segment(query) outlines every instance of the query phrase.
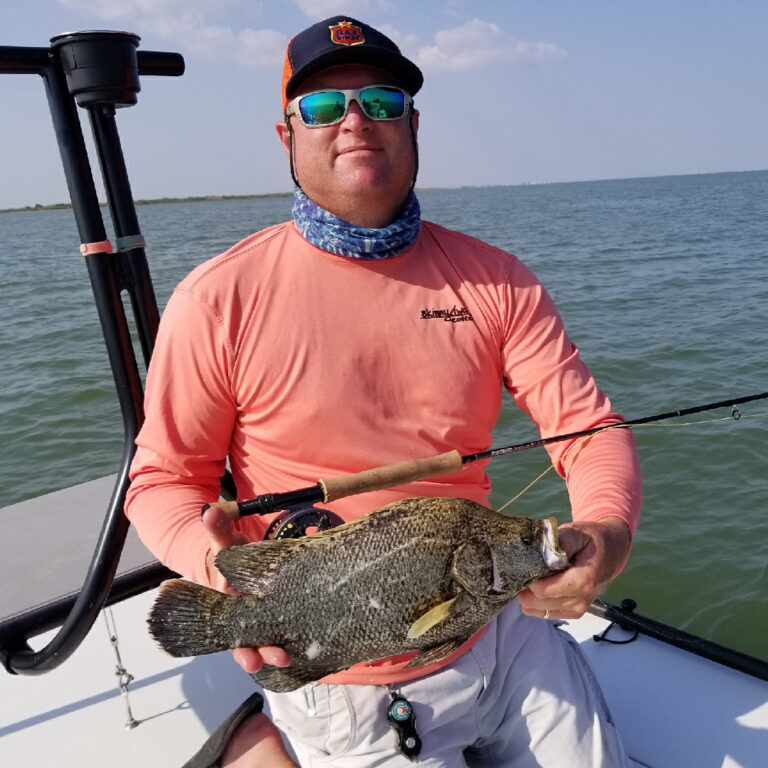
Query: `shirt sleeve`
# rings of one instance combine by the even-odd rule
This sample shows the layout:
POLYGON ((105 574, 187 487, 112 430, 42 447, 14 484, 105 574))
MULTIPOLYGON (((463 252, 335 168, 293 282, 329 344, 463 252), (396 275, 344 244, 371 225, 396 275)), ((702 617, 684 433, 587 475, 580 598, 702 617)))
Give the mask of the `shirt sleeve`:
MULTIPOLYGON (((565 331, 562 320, 547 292, 525 266, 516 261, 509 283, 507 301, 508 308, 503 353, 505 384, 519 407, 537 426, 543 438, 622 423, 623 417, 614 411, 606 394, 600 389, 565 331)), ((600 432, 592 437, 556 442, 547 446, 554 468, 566 479, 573 520, 598 520, 609 515, 622 518, 633 535, 639 521, 642 497, 640 468, 634 438, 628 428, 615 428, 600 432)))
POLYGON ((201 509, 203 505, 217 500, 237 410, 230 383, 232 351, 220 318, 210 308, 183 289, 176 289, 163 314, 147 377, 145 397, 145 420, 137 439, 137 451, 130 470, 131 485, 126 498, 126 513, 146 546, 170 568, 200 583, 208 584, 205 560, 211 541, 201 522, 201 509))

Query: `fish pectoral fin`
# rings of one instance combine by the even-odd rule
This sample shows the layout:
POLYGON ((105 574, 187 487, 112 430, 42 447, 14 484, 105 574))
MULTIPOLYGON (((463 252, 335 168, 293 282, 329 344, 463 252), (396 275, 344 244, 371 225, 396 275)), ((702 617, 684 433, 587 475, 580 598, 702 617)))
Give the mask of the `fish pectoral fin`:
POLYGON ((458 639, 453 639, 428 649, 422 650, 410 660, 406 667, 425 666, 425 665, 440 661, 455 652, 461 646, 463 641, 458 639))
POLYGON ((413 639, 421 636, 429 630, 441 622, 451 617, 452 613, 451 609, 458 597, 453 597, 451 599, 439 604, 428 611, 415 621, 409 629, 407 635, 408 639, 413 639))

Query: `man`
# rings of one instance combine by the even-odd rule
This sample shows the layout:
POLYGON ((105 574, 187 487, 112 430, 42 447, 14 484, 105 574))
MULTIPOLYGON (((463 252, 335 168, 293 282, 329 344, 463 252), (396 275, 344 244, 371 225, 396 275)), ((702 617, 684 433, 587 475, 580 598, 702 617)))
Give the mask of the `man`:
MULTIPOLYGON (((192 272, 178 287, 165 311, 147 383, 146 422, 139 436, 127 511, 147 545, 169 566, 197 581, 230 590, 212 562, 221 547, 261 538, 269 521, 249 516, 235 526, 215 503, 200 520, 201 506, 214 502, 227 457, 241 498, 302 487, 327 477, 457 449, 463 455, 488 448, 505 386, 545 436, 620 422, 565 334, 558 313, 534 276, 514 257, 481 242, 421 220, 415 194, 418 118, 411 99, 423 84, 420 71, 381 32, 349 17, 335 17, 309 27, 289 42, 283 81, 285 119, 276 125, 297 186, 293 221, 257 233, 192 272)), ((632 434, 620 428, 579 443, 554 443, 549 454, 568 485, 574 522, 561 526, 561 541, 573 567, 531 587, 446 662, 406 669, 407 657, 365 663, 289 694, 268 694, 272 716, 305 766, 409 765, 385 714, 394 697, 413 707, 422 748, 418 760, 427 766, 616 766, 626 759, 595 683, 573 643, 548 617, 579 617, 624 564, 639 514, 641 484, 632 434)), ((272 723, 247 705, 229 720, 195 765, 291 766, 272 723)), ((486 503, 490 489, 481 461, 454 474, 340 500, 329 506, 347 521, 392 501, 413 496, 458 496, 486 503)), ((279 647, 235 650, 240 665, 253 672, 264 663, 287 667, 291 661, 279 647)))

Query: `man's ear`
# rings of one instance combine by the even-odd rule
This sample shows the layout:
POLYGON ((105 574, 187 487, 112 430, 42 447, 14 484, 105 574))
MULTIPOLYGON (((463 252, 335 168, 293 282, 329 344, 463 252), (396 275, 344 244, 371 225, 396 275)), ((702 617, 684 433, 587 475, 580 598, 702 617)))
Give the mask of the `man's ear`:
POLYGON ((275 127, 279 138, 284 147, 286 154, 290 155, 290 129, 286 121, 283 120, 276 123, 275 127))
POLYGON ((419 123, 419 114, 420 116, 419 110, 414 108, 412 113, 412 117, 411 117, 414 135, 418 133, 419 123))

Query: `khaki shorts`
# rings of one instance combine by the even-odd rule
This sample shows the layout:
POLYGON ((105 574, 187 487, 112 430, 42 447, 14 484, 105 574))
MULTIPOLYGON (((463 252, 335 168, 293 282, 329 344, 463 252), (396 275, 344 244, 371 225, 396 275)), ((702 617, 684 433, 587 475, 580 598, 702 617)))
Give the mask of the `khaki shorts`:
POLYGON ((404 768, 417 764, 426 768, 601 768, 629 766, 611 717, 597 683, 576 642, 554 622, 525 616, 514 600, 490 626, 473 648, 444 670, 394 687, 414 706, 417 731, 424 745, 413 763, 396 750, 397 738, 385 718, 391 695, 385 686, 311 684, 288 694, 266 693, 272 718, 290 742, 303 768, 361 768, 380 766, 404 768))

